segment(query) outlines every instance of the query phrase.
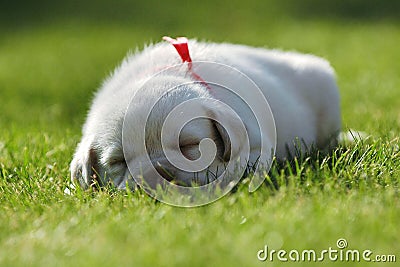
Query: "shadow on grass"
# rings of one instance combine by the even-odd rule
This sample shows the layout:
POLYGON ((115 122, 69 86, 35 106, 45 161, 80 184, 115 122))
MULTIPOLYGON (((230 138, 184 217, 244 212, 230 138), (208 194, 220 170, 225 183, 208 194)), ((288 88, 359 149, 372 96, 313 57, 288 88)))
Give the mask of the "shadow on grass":
POLYGON ((398 174, 398 167, 400 163, 399 152, 399 147, 395 145, 398 141, 398 137, 392 140, 374 139, 371 136, 364 139, 357 139, 353 142, 344 143, 338 146, 335 150, 328 154, 323 154, 316 150, 308 154, 300 155, 296 156, 290 160, 279 162, 274 162, 266 181, 267 186, 273 190, 279 190, 280 187, 294 185, 307 191, 307 187, 313 188, 317 187, 323 190, 328 185, 345 190, 359 189, 368 190, 368 188, 385 188, 389 187, 398 188, 399 183, 398 174))

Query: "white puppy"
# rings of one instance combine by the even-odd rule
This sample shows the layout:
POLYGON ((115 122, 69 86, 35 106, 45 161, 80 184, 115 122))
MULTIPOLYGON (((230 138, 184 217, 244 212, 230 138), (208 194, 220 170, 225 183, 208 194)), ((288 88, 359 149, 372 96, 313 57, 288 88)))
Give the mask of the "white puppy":
MULTIPOLYGON (((229 65, 244 73, 256 83, 269 103, 275 120, 277 137, 276 154, 277 159, 284 159, 294 154, 296 149, 296 139, 301 141, 301 149, 308 150, 312 147, 328 151, 336 142, 341 126, 339 103, 339 96, 334 73, 328 62, 316 56, 229 44, 205 43, 189 40, 189 48, 193 61, 209 61, 229 65)), ((102 185, 110 182, 123 189, 126 184, 133 185, 126 162, 140 167, 145 176, 148 168, 142 165, 140 157, 126 159, 124 156, 137 145, 137 131, 142 131, 145 125, 137 125, 138 118, 144 115, 142 110, 173 87, 196 80, 193 76, 168 75, 156 77, 149 82, 145 83, 154 73, 164 68, 181 63, 181 59, 171 44, 163 42, 148 47, 141 52, 127 57, 120 66, 104 83, 94 100, 83 129, 83 137, 78 146, 71 164, 72 180, 78 180, 82 187, 87 188, 96 180, 102 185), (124 122, 133 134, 127 138, 128 146, 122 147, 122 134, 124 122), (138 103, 131 103, 134 107, 129 109, 130 114, 125 114, 133 94, 140 92, 141 96, 135 98, 138 103)), ((190 183, 193 177, 169 164, 160 145, 160 132, 167 114, 178 104, 190 99, 200 97, 205 99, 226 101, 229 97, 219 93, 214 94, 207 89, 207 83, 187 84, 173 93, 165 95, 155 107, 147 122, 146 131, 146 142, 147 152, 158 172, 169 180, 173 179, 183 184, 190 183)), ((213 105, 207 105, 207 100, 198 114, 223 122, 223 128, 211 119, 199 119, 193 121, 183 128, 179 141, 180 152, 188 159, 194 160, 200 156, 199 143, 203 138, 212 138, 217 148, 217 157, 210 167, 214 170, 228 160, 231 153, 239 153, 243 140, 243 136, 228 136, 224 127, 235 129, 235 121, 213 105)), ((243 122, 250 136, 260 134, 254 132, 254 121, 244 118, 243 122)), ((259 142, 250 140, 250 151, 259 149, 259 142)), ((202 184, 207 183, 205 175, 196 176, 196 182, 202 184)), ((243 110, 246 108, 236 105, 235 110, 243 110)), ((257 158, 257 154, 249 160, 257 158)))

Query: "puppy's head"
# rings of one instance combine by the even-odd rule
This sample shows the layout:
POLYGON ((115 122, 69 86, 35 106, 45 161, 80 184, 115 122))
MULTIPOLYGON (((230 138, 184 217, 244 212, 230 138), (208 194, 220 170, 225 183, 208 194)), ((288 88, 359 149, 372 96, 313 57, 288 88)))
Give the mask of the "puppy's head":
MULTIPOLYGON (((134 185, 131 175, 145 177, 147 181, 151 181, 155 175, 154 170, 165 179, 184 186, 203 185, 217 178, 224 170, 229 159, 238 155, 246 138, 243 132, 235 130, 241 127, 235 118, 217 103, 215 101, 204 86, 197 84, 185 84, 185 81, 172 77, 161 77, 147 84, 142 90, 138 91, 126 114, 94 114, 98 118, 105 118, 109 121, 98 122, 104 127, 97 127, 93 134, 82 139, 71 165, 71 173, 73 178, 78 180, 83 187, 87 187, 95 181, 102 185, 110 181, 115 185, 121 188, 134 185), (191 120, 178 131, 170 131, 166 130, 164 123, 172 110, 182 103, 195 98, 203 99, 195 106, 196 119, 191 120), (175 163, 181 159, 185 159, 189 162, 197 162, 203 158, 209 158, 203 140, 207 140, 208 143, 212 142, 211 149, 215 152, 211 161, 209 161, 207 167, 195 172, 189 171, 185 168, 177 167, 175 163), (155 103, 150 114, 146 117, 145 110, 155 103), (180 86, 175 90, 165 93, 176 85, 180 86), (141 132, 145 132, 143 141, 142 139, 141 132)), ((180 120, 176 119, 177 126, 180 120)), ((185 108, 181 112, 186 113, 185 108)), ((92 127, 88 123, 87 128, 92 127)), ((157 181, 156 176, 153 181, 157 181)))

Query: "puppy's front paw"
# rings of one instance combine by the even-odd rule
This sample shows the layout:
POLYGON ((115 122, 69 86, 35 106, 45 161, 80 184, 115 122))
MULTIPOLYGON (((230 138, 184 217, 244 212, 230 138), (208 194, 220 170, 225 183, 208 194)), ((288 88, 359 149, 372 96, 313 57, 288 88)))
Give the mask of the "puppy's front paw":
POLYGON ((102 143, 94 142, 95 138, 91 137, 84 137, 78 146, 75 154, 70 166, 71 178, 72 182, 78 182, 83 189, 87 189, 90 187, 98 188, 109 184, 121 189, 126 189, 127 185, 131 190, 135 189, 136 185, 125 162, 123 155, 122 149, 120 146, 110 143, 100 142, 102 143))
POLYGON ((76 180, 82 188, 86 189, 100 181, 99 180, 99 167, 97 154, 94 147, 92 143, 93 138, 84 138, 78 146, 73 159, 70 166, 71 178, 73 184, 76 180))

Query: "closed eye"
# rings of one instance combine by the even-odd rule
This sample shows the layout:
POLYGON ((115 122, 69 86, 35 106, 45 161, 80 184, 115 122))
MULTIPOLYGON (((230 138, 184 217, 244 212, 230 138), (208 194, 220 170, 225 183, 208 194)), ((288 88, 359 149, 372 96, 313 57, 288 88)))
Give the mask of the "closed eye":
POLYGON ((122 165, 123 164, 125 165, 126 163, 124 158, 120 159, 122 158, 111 158, 113 159, 109 159, 108 162, 110 166, 122 165))
POLYGON ((197 138, 191 137, 187 138, 180 138, 179 142, 180 148, 185 148, 189 146, 198 146, 200 142, 201 141, 197 138))
POLYGON ((106 170, 110 178, 111 177, 117 177, 123 175, 123 174, 127 167, 125 160, 120 158, 113 158, 108 161, 108 166, 106 170))
POLYGON ((180 145, 180 149, 183 150, 194 149, 199 147, 199 144, 189 144, 187 145, 183 145, 185 146, 180 145))
POLYGON ((180 145, 180 150, 183 155, 188 159, 190 160, 194 160, 198 158, 200 155, 198 148, 199 150, 199 143, 195 144, 190 144, 180 145))

